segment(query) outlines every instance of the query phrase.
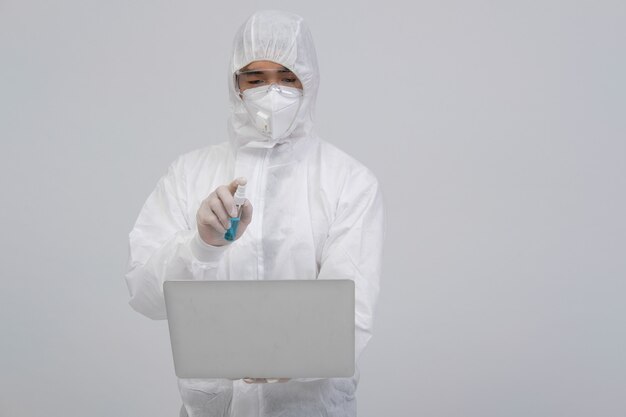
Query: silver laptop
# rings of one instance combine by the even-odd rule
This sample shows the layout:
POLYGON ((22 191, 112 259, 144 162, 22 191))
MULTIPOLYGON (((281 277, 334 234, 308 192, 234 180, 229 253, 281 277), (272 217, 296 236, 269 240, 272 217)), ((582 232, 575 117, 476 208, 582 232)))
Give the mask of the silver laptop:
POLYGON ((263 280, 259 281, 166 281, 163 285, 176 375, 181 378, 313 378, 348 377, 354 374, 355 301, 354 282, 350 280, 263 280))

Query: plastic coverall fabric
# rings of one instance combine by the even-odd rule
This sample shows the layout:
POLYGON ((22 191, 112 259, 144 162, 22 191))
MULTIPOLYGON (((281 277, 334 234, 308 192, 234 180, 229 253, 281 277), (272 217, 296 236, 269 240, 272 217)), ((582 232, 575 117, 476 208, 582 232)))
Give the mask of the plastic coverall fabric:
MULTIPOLYGON (((351 157, 316 136, 313 130, 313 110, 319 77, 312 37, 299 16, 282 12, 258 12, 247 21, 236 36, 230 70, 231 74, 254 60, 271 60, 293 70, 303 83, 304 100, 297 118, 298 126, 290 136, 268 149, 249 146, 252 142, 264 139, 253 127, 232 82, 230 96, 232 114, 229 123, 229 141, 187 153, 174 161, 145 203, 129 236, 130 246, 129 268, 126 277, 134 309, 152 319, 166 319, 162 285, 164 280, 293 279, 353 279, 356 287, 356 361, 371 338, 374 309, 378 297, 383 235, 383 203, 377 180, 369 170, 351 157), (211 247, 198 240, 196 214, 202 200, 217 187, 243 175, 248 179, 247 196, 254 208, 252 222, 242 237, 233 243, 222 247, 211 247)), ((183 404, 180 415, 197 416, 277 417, 356 416, 355 392, 359 376, 358 367, 352 378, 301 379, 269 384, 247 384, 241 380, 203 379, 178 379, 183 404)))

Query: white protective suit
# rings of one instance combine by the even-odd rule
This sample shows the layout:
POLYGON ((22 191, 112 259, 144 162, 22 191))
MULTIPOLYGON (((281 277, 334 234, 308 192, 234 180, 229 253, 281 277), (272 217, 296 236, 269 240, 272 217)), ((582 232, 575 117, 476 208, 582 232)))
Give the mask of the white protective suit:
MULTIPOLYGON (((129 270, 126 276, 133 309, 153 319, 166 319, 162 285, 165 280, 353 279, 356 285, 356 359, 371 338, 373 316, 379 288, 383 233, 383 203, 377 180, 368 169, 343 152, 318 138, 313 131, 313 113, 319 77, 315 51, 310 33, 299 16, 283 12, 266 11, 254 14, 241 28, 236 36, 230 70, 231 74, 253 61, 270 60, 291 69, 303 84, 304 97, 297 119, 297 127, 290 135, 271 148, 253 147, 251 143, 265 139, 253 126, 232 81, 230 85, 231 117, 229 123, 230 141, 191 152, 175 160, 145 203, 131 232, 129 270), (254 209, 251 224, 237 242, 221 247, 210 247, 197 239, 196 213, 203 199, 220 185, 229 183, 240 175, 248 179, 247 196, 254 209)), ((240 380, 179 379, 179 386, 184 406, 180 415, 199 416, 244 416, 275 417, 356 416, 355 392, 358 381, 358 369, 354 377, 289 381, 285 383, 247 384, 240 380)))

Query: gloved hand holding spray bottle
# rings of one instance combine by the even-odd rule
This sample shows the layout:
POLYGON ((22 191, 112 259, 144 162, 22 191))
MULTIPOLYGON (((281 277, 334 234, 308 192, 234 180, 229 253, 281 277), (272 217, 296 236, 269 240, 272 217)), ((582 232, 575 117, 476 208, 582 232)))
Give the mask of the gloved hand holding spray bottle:
POLYGON ((231 226, 226 232, 224 238, 228 241, 234 241, 237 233, 237 230, 240 220, 243 206, 246 200, 245 193, 246 185, 238 185, 234 197, 234 203, 236 207, 237 214, 236 217, 231 217, 230 220, 231 226))

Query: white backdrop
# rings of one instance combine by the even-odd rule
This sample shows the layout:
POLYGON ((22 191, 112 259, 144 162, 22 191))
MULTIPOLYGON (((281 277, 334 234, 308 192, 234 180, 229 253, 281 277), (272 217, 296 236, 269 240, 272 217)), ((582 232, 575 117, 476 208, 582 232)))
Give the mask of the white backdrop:
POLYGON ((2 192, 0 248, 0 417, 177 416, 180 405, 165 322, 153 322, 130 310, 124 279, 128 234, 143 202, 169 164, 178 154, 226 139, 228 60, 233 34, 248 15, 260 8, 279 8, 299 13, 308 21, 317 44, 322 76, 317 116, 320 134, 370 167, 380 179, 386 198, 388 229, 382 290, 374 337, 363 358, 358 416, 626 416, 626 81, 626 4, 622 1, 307 1, 250 1, 230 2, 142 0, 66 0, 56 1, 0 0, 0 188, 2 192))

